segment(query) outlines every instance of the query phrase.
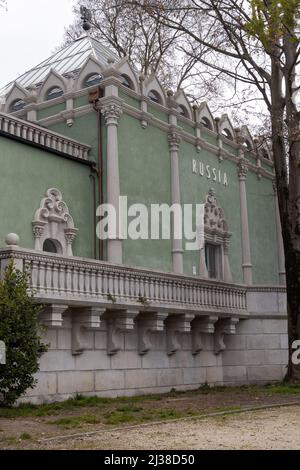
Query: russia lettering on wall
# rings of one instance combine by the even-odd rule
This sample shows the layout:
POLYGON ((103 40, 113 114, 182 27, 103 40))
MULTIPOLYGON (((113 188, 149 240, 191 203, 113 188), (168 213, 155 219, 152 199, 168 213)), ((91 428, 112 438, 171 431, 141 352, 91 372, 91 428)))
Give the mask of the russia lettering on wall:
POLYGON ((228 178, 226 172, 223 172, 219 169, 214 168, 209 165, 204 165, 204 163, 200 161, 193 159, 192 162, 192 170, 193 174, 197 174, 204 177, 204 176, 208 179, 212 179, 212 181, 217 182, 224 185, 224 186, 228 186, 228 178))

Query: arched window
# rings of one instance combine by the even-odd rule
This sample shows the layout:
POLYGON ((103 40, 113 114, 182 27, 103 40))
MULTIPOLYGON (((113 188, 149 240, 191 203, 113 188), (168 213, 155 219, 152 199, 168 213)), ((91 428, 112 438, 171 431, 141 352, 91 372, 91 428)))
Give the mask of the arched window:
POLYGON ((49 238, 50 239, 46 239, 43 244, 43 251, 51 253, 62 253, 62 248, 60 244, 57 240, 53 240, 49 238))
POLYGON ((229 140, 233 141, 234 139, 232 134, 230 130, 226 128, 225 127, 222 131, 222 135, 226 137, 229 140))
POLYGON ((134 89, 134 87, 132 81, 127 75, 123 74, 121 75, 122 83, 123 85, 130 89, 134 89))
POLYGON ((62 88, 58 87, 53 87, 47 92, 46 96, 46 100, 49 101, 59 97, 63 95, 64 92, 63 92, 62 88))
POLYGON ((178 110, 179 114, 187 118, 189 118, 189 114, 185 106, 181 105, 178 105, 178 110))
POLYGON ((206 117, 202 117, 200 121, 201 124, 206 128, 212 130, 212 125, 210 120, 206 117))
POLYGON ((248 139, 247 138, 244 142, 244 145, 249 152, 251 152, 253 149, 253 147, 248 139))
POLYGON ((92 73, 94 74, 90 74, 84 81, 84 85, 85 87, 89 87, 98 85, 101 81, 102 80, 102 76, 101 75, 97 73, 92 73))
POLYGON ((152 101, 160 104, 162 101, 160 95, 154 90, 150 90, 148 94, 148 98, 152 101))
POLYGON ((26 104, 24 100, 20 99, 17 99, 13 101, 13 102, 10 106, 10 112, 16 112, 22 110, 24 108, 26 104))

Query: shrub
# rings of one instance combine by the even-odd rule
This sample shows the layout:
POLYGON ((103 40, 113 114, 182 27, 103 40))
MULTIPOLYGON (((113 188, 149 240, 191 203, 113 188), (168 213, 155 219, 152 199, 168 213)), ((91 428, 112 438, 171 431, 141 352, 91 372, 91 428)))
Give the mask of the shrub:
POLYGON ((0 282, 0 339, 6 344, 6 365, 0 365, 0 406, 10 406, 29 388, 33 388, 37 382, 33 375, 39 370, 39 359, 43 353, 47 350, 47 346, 41 343, 41 328, 38 319, 38 315, 42 307, 34 302, 34 294, 29 285, 29 279, 28 274, 15 269, 12 261, 7 267, 3 278, 0 282))

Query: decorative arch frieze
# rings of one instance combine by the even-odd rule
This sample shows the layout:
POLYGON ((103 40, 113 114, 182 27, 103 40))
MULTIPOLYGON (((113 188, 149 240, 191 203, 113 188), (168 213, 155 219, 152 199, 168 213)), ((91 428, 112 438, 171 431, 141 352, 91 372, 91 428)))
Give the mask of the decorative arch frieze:
POLYGON ((29 95, 28 91, 24 88, 17 82, 16 81, 10 90, 5 97, 4 112, 8 113, 12 112, 11 110, 11 106, 15 101, 20 100, 26 101, 29 95))
POLYGON ((215 121, 213 115, 208 106, 207 102, 202 102, 199 107, 197 111, 197 120, 203 127, 212 131, 215 131, 216 129, 215 121))
POLYGON ((177 111, 184 117, 189 118, 187 119, 192 119, 192 110, 189 102, 183 90, 180 89, 174 96, 174 99, 178 105, 178 107, 177 111), (180 113, 180 106, 183 111, 184 108, 185 112, 186 113, 180 113))
POLYGON ((115 69, 119 72, 121 76, 124 75, 128 77, 132 83, 132 89, 137 92, 139 88, 139 83, 138 78, 136 74, 127 57, 126 57, 122 59, 122 60, 115 64, 115 69))
POLYGON ((54 249, 53 251, 68 256, 73 256, 72 245, 77 233, 78 229, 74 227, 74 222, 67 205, 62 199, 62 194, 57 188, 49 188, 46 193, 46 197, 41 200, 40 207, 36 212, 32 224, 35 241, 35 249, 39 251, 47 251, 43 248, 45 244, 53 245, 54 249))
POLYGON ((220 120, 219 121, 219 134, 226 138, 228 140, 235 141, 235 133, 234 128, 227 114, 223 114, 220 120))
POLYGON ((84 88, 86 88, 85 81, 90 75, 98 73, 101 77, 103 74, 104 69, 103 67, 97 59, 91 55, 90 55, 85 62, 81 68, 79 73, 74 83, 74 90, 77 91, 81 90, 84 88))
POLYGON ((42 86, 41 87, 38 91, 38 104, 47 100, 47 94, 52 88, 56 87, 61 88, 64 94, 68 91, 67 88, 68 83, 66 79, 61 75, 53 69, 51 69, 48 74, 42 86))
POLYGON ((149 93, 149 92, 154 91, 159 96, 160 100, 160 104, 164 106, 166 105, 166 97, 164 89, 158 79, 155 75, 152 75, 146 79, 144 83, 144 92, 147 97, 149 93))

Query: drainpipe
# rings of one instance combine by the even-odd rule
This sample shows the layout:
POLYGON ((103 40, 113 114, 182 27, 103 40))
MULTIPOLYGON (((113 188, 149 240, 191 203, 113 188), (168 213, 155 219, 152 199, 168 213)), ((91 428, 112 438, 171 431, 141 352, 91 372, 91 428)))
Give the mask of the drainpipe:
MULTIPOLYGON (((92 103, 94 109, 97 114, 97 121, 98 143, 98 159, 97 166, 94 167, 94 171, 95 171, 98 178, 98 205, 101 205, 103 202, 103 163, 102 140, 102 118, 100 109, 96 106, 99 99, 103 97, 103 90, 99 87, 96 92, 90 93, 89 98, 89 102, 92 103)), ((103 261, 103 240, 98 239, 98 251, 99 259, 103 261)), ((95 214, 95 234, 96 232, 96 212, 95 214)), ((94 206, 96 209, 96 201, 94 201, 94 206)))

